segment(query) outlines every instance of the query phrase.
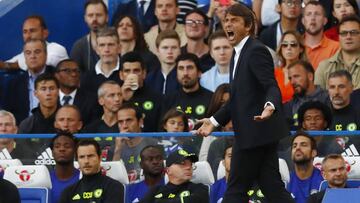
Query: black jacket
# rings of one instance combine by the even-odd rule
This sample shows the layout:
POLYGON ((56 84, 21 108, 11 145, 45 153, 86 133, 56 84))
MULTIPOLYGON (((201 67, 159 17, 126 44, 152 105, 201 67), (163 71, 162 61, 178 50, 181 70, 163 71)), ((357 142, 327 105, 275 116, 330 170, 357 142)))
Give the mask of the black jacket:
POLYGON ((100 171, 99 173, 92 175, 85 175, 76 183, 68 187, 62 192, 61 197, 59 203, 68 203, 72 202, 79 203, 124 203, 124 186, 119 182, 109 177, 102 175, 100 171))

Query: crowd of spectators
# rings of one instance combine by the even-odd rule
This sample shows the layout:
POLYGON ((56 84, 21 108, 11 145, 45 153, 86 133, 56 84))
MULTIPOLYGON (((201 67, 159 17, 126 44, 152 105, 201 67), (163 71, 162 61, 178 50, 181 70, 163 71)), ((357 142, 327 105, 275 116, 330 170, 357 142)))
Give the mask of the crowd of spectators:
MULTIPOLYGON (((209 162, 216 178, 219 164, 224 158, 226 176, 211 188, 218 195, 209 197, 211 202, 218 202, 226 187, 231 155, 231 139, 210 136, 205 138, 171 136, 171 132, 188 132, 197 128, 196 121, 212 115, 229 99, 231 88, 229 84, 233 50, 221 25, 227 8, 233 4, 244 3, 251 8, 256 18, 256 37, 266 45, 274 60, 274 74, 282 95, 283 108, 290 128, 299 131, 295 137, 283 139, 279 146, 279 155, 287 162, 292 173, 287 188, 297 202, 305 202, 323 179, 319 170, 312 166, 313 157, 334 154, 347 155, 349 147, 358 156, 360 140, 355 137, 325 136, 310 137, 305 131, 323 130, 342 131, 360 130, 360 35, 359 1, 347 0, 316 1, 308 0, 269 0, 235 1, 210 0, 208 6, 196 8, 196 1, 158 0, 131 1, 119 4, 114 16, 109 16, 106 4, 101 0, 87 0, 84 6, 84 19, 90 32, 76 41, 68 55, 66 49, 56 42, 48 42, 49 31, 44 18, 38 15, 27 16, 23 24, 23 52, 6 61, 0 61, 0 69, 9 72, 17 72, 15 76, 2 87, 6 91, 1 92, 0 134, 27 134, 58 133, 51 139, 28 138, 24 139, 0 138, 0 151, 5 159, 21 159, 24 164, 44 164, 55 170, 51 173, 54 201, 68 202, 76 190, 84 190, 82 183, 102 182, 95 188, 104 187, 104 197, 111 193, 124 197, 124 191, 116 191, 117 183, 97 176, 100 161, 123 161, 131 184, 127 198, 136 203, 144 197, 149 201, 154 197, 143 192, 157 186, 150 192, 155 195, 172 187, 163 180, 165 167, 171 184, 197 188, 200 192, 204 192, 202 186, 189 184, 190 177, 183 179, 177 173, 183 169, 185 176, 192 171, 191 166, 197 159, 209 162), (74 133, 120 133, 120 137, 98 137, 80 142, 74 137, 74 133), (127 137, 125 133, 137 133, 141 132, 170 132, 168 137, 127 137), (73 166, 74 157, 78 159, 83 177, 79 181, 79 170, 73 166), (60 195, 65 186, 78 182, 60 195), (86 159, 90 157, 95 161, 87 167, 86 159), (163 161, 168 159, 172 161, 164 166, 163 161)), ((233 131, 231 122, 216 131, 233 131)), ((338 161, 342 159, 333 155, 323 162, 338 161)), ((255 183, 255 190, 259 189, 255 183)))

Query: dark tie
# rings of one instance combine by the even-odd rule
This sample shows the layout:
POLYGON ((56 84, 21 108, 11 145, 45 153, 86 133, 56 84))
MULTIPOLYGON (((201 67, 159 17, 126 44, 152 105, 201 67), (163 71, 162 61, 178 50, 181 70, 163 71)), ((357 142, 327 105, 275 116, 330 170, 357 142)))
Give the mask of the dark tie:
POLYGON ((68 95, 64 96, 62 100, 64 101, 63 105, 68 105, 70 100, 72 99, 72 97, 68 95))
POLYGON ((147 2, 143 0, 141 0, 140 3, 139 7, 138 8, 138 18, 140 23, 143 23, 145 19, 144 16, 144 4, 147 2))

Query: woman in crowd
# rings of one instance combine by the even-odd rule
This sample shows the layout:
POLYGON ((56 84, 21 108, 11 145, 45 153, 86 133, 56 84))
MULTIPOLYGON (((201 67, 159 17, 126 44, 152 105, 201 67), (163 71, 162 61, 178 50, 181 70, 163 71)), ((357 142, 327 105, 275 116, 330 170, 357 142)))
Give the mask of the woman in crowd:
POLYGON ((342 19, 343 17, 354 14, 359 15, 359 8, 357 4, 356 0, 331 0, 331 7, 332 11, 331 12, 334 18, 333 26, 327 30, 325 31, 325 35, 329 38, 333 40, 339 41, 338 30, 338 24, 342 19))
POLYGON ((123 15, 118 18, 113 25, 116 27, 119 36, 121 47, 121 56, 131 51, 135 51, 141 54, 145 63, 147 66, 147 72, 160 67, 160 63, 157 58, 156 55, 149 51, 148 46, 145 41, 143 32, 139 23, 133 16, 129 15, 123 15))
POLYGON ((294 31, 288 31, 283 34, 278 47, 277 53, 279 58, 279 65, 274 70, 275 75, 275 79, 276 79, 282 95, 282 102, 284 103, 292 99, 294 92, 293 88, 288 79, 288 66, 292 63, 297 61, 301 59, 306 59, 306 55, 305 48, 302 36, 298 33, 294 31))

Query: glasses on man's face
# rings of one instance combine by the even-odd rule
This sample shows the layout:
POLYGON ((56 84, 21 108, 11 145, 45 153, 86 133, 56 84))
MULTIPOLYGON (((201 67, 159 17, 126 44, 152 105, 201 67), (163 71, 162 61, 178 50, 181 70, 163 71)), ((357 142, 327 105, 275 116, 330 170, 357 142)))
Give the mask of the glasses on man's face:
POLYGON ((58 72, 63 72, 67 74, 71 74, 74 73, 79 74, 80 72, 80 70, 78 69, 64 68, 60 69, 59 68, 58 72))
POLYGON ((285 42, 285 41, 281 43, 281 47, 284 48, 290 47, 293 48, 298 47, 299 44, 295 42, 285 42))
POLYGON ((360 31, 356 30, 350 30, 348 31, 344 30, 340 32, 339 31, 339 35, 342 37, 344 37, 348 36, 349 33, 350 35, 351 36, 356 36, 360 34, 360 31))
POLYGON ((185 23, 187 25, 203 25, 204 23, 204 21, 202 20, 186 20, 185 23))
POLYGON ((301 0, 283 0, 282 3, 283 3, 289 7, 294 6, 300 6, 302 2, 301 0))

